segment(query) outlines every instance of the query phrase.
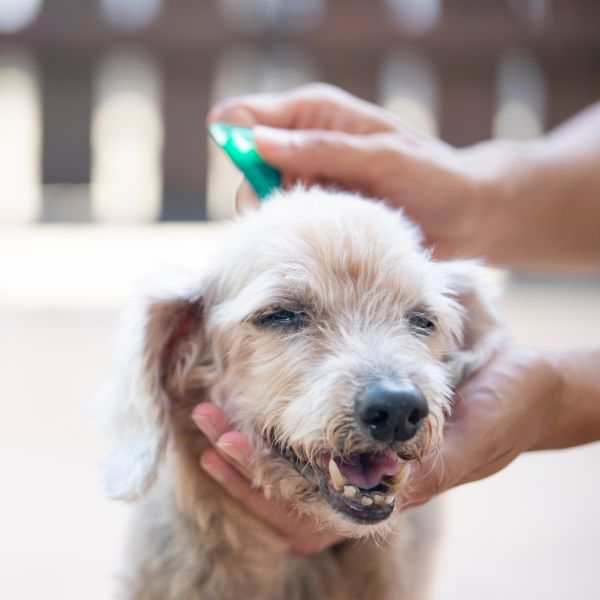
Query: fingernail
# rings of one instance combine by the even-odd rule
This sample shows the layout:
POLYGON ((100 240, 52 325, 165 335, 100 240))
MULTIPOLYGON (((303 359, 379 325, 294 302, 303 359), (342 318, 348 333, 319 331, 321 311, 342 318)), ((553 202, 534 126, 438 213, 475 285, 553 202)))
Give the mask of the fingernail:
POLYGON ((223 442, 218 444, 217 442, 216 447, 229 457, 239 464, 244 464, 244 457, 237 446, 228 442, 223 442))
POLYGON ((197 415, 194 411, 191 416, 193 420, 201 431, 206 435, 211 442, 215 442, 218 436, 217 430, 209 417, 205 415, 201 414, 197 415))
POLYGON ((285 147, 289 145, 291 141, 291 132, 285 129, 275 128, 259 125, 258 125, 253 128, 253 133, 255 137, 261 144, 274 145, 280 147, 285 147))
POLYGON ((256 120, 252 113, 247 108, 231 104, 231 102, 226 100, 221 103, 217 104, 214 110, 214 114, 217 115, 218 120, 228 123, 234 123, 237 125, 246 126, 250 127, 255 124, 256 120))
POLYGON ((214 479, 220 483, 224 483, 225 479, 225 475, 224 473, 217 464, 209 460, 206 460, 202 455, 200 462, 201 467, 214 479))

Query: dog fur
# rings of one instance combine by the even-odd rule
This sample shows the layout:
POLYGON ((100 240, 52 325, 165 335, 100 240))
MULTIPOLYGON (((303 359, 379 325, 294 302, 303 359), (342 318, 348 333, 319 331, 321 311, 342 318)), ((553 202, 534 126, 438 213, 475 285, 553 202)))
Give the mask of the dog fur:
POLYGON ((416 599, 425 594, 432 535, 427 533, 429 516, 418 511, 394 512, 389 518, 374 524, 356 523, 332 507, 311 481, 296 470, 280 451, 291 452, 318 473, 323 453, 342 456, 381 449, 356 423, 352 402, 366 382, 378 377, 400 377, 418 386, 427 401, 430 412, 415 438, 392 447, 406 458, 416 460, 438 448, 454 385, 486 361, 505 337, 488 288, 476 264, 467 261, 439 262, 421 247, 419 232, 399 212, 349 193, 299 188, 273 195, 263 206, 231 223, 222 254, 205 274, 191 273, 176 284, 151 294, 127 313, 118 344, 120 357, 102 395, 115 443, 105 471, 111 497, 139 501, 128 551, 124 597, 134 600, 225 600, 237 598, 281 600, 416 599), (231 424, 255 444, 253 482, 269 496, 292 503, 299 515, 310 515, 325 527, 351 539, 311 557, 284 550, 276 535, 198 468, 198 458, 209 443, 191 421, 190 412, 199 402, 212 402, 223 408, 231 424), (282 328, 261 322, 262 315, 285 308, 303 316, 302 326, 282 328), (427 315, 434 327, 429 333, 410 326, 413 311, 427 315))

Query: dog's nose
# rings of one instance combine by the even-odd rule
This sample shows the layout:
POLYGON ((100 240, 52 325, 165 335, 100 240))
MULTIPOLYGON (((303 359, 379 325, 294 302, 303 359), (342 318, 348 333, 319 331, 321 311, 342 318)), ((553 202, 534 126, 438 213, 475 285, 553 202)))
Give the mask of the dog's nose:
POLYGON ((407 383, 397 384, 389 382, 376 382, 365 388, 357 397, 355 401, 355 412, 360 421, 367 427, 371 436, 378 441, 387 442, 410 440, 416 434, 428 413, 428 408, 426 400, 418 389, 407 383))

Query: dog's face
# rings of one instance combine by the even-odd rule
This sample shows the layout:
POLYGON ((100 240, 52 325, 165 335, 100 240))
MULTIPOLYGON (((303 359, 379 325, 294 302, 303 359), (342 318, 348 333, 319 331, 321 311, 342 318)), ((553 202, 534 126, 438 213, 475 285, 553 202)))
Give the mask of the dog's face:
POLYGON ((132 465, 123 483, 123 464, 117 464, 117 485, 128 487, 127 496, 146 484, 167 441, 174 418, 188 418, 192 406, 199 401, 212 401, 222 406, 232 424, 252 440, 256 448, 255 482, 345 535, 363 535, 380 529, 394 510, 394 497, 406 483, 411 461, 438 447, 453 385, 466 371, 482 363, 498 343, 500 331, 473 264, 434 262, 420 246, 418 233, 398 212, 348 194, 300 189, 269 200, 262 208, 232 226, 226 250, 213 271, 191 287, 147 304, 138 368, 130 377, 143 379, 143 391, 136 393, 127 415, 119 408, 122 426, 132 428, 131 419, 143 422, 128 458, 126 445, 116 459, 132 465))

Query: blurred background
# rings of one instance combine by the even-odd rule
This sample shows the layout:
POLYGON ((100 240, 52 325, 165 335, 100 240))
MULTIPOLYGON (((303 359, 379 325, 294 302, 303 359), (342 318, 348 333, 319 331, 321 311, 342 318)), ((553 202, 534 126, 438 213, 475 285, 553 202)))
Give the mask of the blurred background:
MULTIPOLYGON (((388 108, 415 128, 461 146, 491 137, 533 139, 600 97, 600 2, 591 0, 0 0, 0 359, 4 385, 0 400, 0 468, 4 478, 0 498, 0 596, 13 599, 101 600, 113 598, 130 508, 105 501, 96 468, 100 443, 85 416, 84 403, 110 366, 110 343, 115 317, 135 290, 136 282, 158 262, 195 267, 205 264, 218 244, 220 222, 231 215, 239 176, 207 141, 203 118, 213 102, 228 95, 265 90, 283 90, 311 80, 328 81, 388 108)), ((582 448, 522 457, 497 477, 446 494, 443 536, 433 582, 433 598, 552 600, 600 598, 600 444, 582 448)), ((558 349, 598 344, 600 336, 600 277, 505 273, 504 311, 518 343, 558 349)))

